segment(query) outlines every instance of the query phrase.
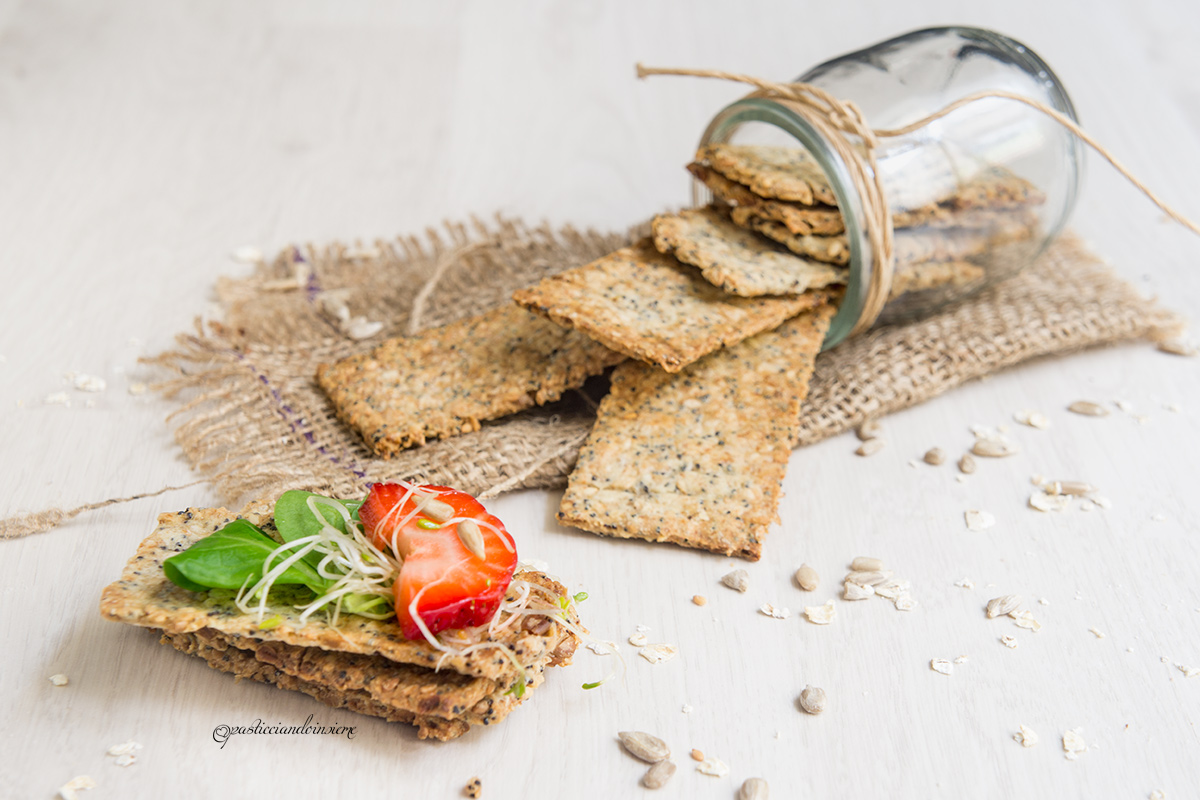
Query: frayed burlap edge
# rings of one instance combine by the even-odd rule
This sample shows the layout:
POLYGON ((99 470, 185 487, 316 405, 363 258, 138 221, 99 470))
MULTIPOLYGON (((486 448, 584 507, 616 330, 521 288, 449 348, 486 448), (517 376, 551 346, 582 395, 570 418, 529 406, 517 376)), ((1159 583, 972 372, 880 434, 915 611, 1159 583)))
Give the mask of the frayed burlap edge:
MULTIPOLYGON (((383 338, 441 324, 509 302, 511 292, 546 275, 590 261, 628 242, 629 235, 526 226, 517 220, 497 219, 495 223, 452 224, 424 236, 350 247, 339 244, 288 249, 245 280, 222 279, 217 290, 226 315, 223 324, 180 336, 178 347, 151 360, 174 375, 158 387, 182 405, 171 417, 177 440, 195 469, 210 479, 228 504, 294 487, 351 496, 371 482, 398 478, 449 484, 486 497, 513 489, 562 486, 590 429, 602 382, 551 405, 485 424, 482 430, 412 449, 391 460, 377 459, 337 418, 313 379, 316 366, 371 347, 383 338), (345 336, 321 300, 332 292, 354 315, 383 325, 378 334, 362 341, 345 336)), ((919 322, 877 329, 819 357, 796 444, 809 444, 852 427, 867 419, 905 408, 968 381, 1028 359, 1124 340, 1165 338, 1179 328, 1181 320, 1122 281, 1072 236, 1064 237, 1024 273, 974 299, 919 322)))

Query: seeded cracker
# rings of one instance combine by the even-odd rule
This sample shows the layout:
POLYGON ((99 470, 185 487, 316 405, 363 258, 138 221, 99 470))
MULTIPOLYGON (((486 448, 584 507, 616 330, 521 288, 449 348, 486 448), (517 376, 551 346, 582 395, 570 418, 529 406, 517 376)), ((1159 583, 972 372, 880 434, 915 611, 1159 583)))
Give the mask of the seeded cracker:
POLYGON ((591 263, 548 278, 533 287, 515 292, 515 302, 564 326, 573 327, 613 349, 673 373, 709 353, 780 325, 783 321, 826 302, 829 294, 818 291, 799 296, 747 298, 733 297, 704 280, 696 269, 656 250, 649 238, 591 263))
POLYGON ((723 144, 702 148, 697 154, 697 161, 705 162, 728 179, 744 184, 759 197, 791 201, 809 205, 819 202, 836 206, 837 200, 820 166, 808 152, 799 148, 723 144))
POLYGON ((803 293, 808 290, 847 281, 846 271, 781 250, 762 238, 737 226, 715 208, 685 210, 678 214, 657 216, 653 221, 654 241, 659 252, 673 254, 679 261, 699 267, 704 278, 727 292, 746 297, 803 293))
POLYGON ((495 310, 410 337, 388 340, 369 352, 317 367, 317 380, 332 401, 338 416, 361 435, 378 456, 392 457, 400 450, 432 440, 480 429, 480 423, 558 399, 568 389, 581 386, 585 380, 624 358, 576 331, 569 331, 509 304, 495 310))
POLYGON ((630 361, 613 372, 612 389, 600 405, 597 421, 580 455, 557 515, 563 523, 604 535, 660 541, 757 560, 769 525, 776 520, 780 488, 790 450, 790 438, 833 308, 825 307, 799 316, 778 328, 708 357, 673 376, 630 361))

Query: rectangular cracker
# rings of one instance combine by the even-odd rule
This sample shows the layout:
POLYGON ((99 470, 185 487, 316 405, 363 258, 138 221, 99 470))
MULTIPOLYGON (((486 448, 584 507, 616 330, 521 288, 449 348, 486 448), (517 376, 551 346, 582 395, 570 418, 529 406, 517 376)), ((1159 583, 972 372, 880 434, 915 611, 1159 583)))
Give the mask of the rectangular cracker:
POLYGON ((776 329, 709 356, 672 376, 632 360, 614 370, 611 391, 601 402, 596 423, 580 455, 559 508, 558 519, 565 524, 603 535, 677 544, 757 561, 770 523, 777 521, 777 505, 802 400, 806 396, 814 362, 835 309, 826 306, 795 317, 776 329))
POLYGON ((962 261, 933 261, 898 265, 894 272, 888 300, 894 299, 906 293, 944 287, 963 287, 983 278, 986 272, 983 268, 973 263, 962 261))
MULTIPOLYGON (((192 633, 206 629, 228 636, 350 653, 381 656, 395 662, 431 668, 438 665, 466 676, 488 679, 507 691, 523 672, 569 661, 579 640, 560 626, 552 625, 543 634, 532 633, 515 624, 490 641, 510 647, 520 668, 493 648, 447 657, 424 640, 405 640, 395 619, 375 620, 344 614, 335 628, 325 616, 316 613, 303 623, 296 607, 273 601, 266 616, 279 616, 282 622, 269 630, 259 630, 257 616, 243 614, 233 602, 233 592, 192 592, 172 584, 163 573, 162 562, 237 518, 246 519, 271 535, 274 531, 271 502, 257 501, 236 514, 225 509, 191 509, 159 516, 158 527, 141 545, 126 566, 120 579, 102 590, 100 609, 103 616, 111 620, 158 629, 168 634, 192 633)), ((541 586, 551 597, 566 597, 566 588, 540 573, 526 570, 515 577, 541 586)), ((468 641, 483 641, 486 628, 468 641)))
POLYGON ((390 457, 405 448, 424 443, 427 439, 441 438, 480 429, 480 423, 558 399, 568 389, 580 387, 586 379, 623 360, 621 356, 578 332, 570 331, 510 304, 498 309, 409 337, 388 340, 367 353, 318 367, 317 381, 332 401, 338 417, 357 431, 377 456, 390 457))
POLYGON ((697 152, 696 160, 704 163, 727 178, 742 184, 760 198, 784 200, 809 205, 820 203, 831 206, 837 206, 836 197, 820 166, 808 151, 801 148, 770 146, 721 144, 703 147, 697 152))
POLYGON ((713 206, 656 216, 652 224, 655 246, 660 252, 673 255, 680 261, 698 267, 706 280, 727 292, 745 297, 795 294, 846 282, 848 271, 811 259, 806 259, 781 249, 767 240, 734 224, 727 216, 713 206))
POLYGON ((674 373, 705 355, 781 324, 785 320, 828 301, 829 294, 819 291, 793 296, 747 298, 731 296, 706 281, 695 268, 657 251, 649 238, 590 263, 545 279, 535 286, 513 293, 515 302, 564 326, 574 327, 610 348, 674 373))

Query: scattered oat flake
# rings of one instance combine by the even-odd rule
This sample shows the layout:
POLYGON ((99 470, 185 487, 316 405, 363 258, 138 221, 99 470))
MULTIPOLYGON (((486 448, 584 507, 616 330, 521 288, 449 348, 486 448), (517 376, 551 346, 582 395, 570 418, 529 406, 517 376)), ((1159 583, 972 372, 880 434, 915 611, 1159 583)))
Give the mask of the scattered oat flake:
POLYGON ((953 664, 963 664, 969 662, 969 657, 965 655, 960 655, 953 660, 953 664))
POLYGON ((69 681, 68 676, 60 673, 50 676, 49 680, 54 686, 59 687, 68 685, 69 681))
POLYGON ((736 591, 744 593, 748 588, 748 573, 743 569, 736 569, 721 577, 720 581, 723 585, 736 591))
POLYGON ((975 586, 973 582, 968 578, 962 578, 954 583, 955 586, 966 589, 973 589, 975 586))
POLYGON ((829 600, 821 606, 813 606, 805 607, 804 611, 805 615, 809 622, 820 625, 830 624, 835 617, 836 611, 833 600, 829 600))
POLYGON ((259 248, 252 246, 242 246, 234 250, 231 256, 234 260, 243 263, 257 263, 263 261, 263 256, 262 252, 259 248))
POLYGON ((1038 429, 1047 429, 1050 425, 1050 420, 1044 415, 1038 412, 1029 410, 1022 410, 1014 414, 1014 420, 1024 425, 1038 429))
POLYGON ((587 648, 597 655, 610 655, 616 653, 619 648, 615 642, 599 641, 594 641, 587 644, 587 648))
POLYGON ((651 627, 643 624, 639 624, 635 626, 635 632, 642 634, 646 634, 651 631, 651 627))
POLYGON ((655 664, 667 661, 675 657, 678 653, 678 648, 670 644, 661 643, 659 644, 650 644, 642 647, 639 653, 642 657, 651 663, 655 664))
POLYGON ((1190 678, 1200 676, 1200 667, 1187 666, 1182 664, 1176 664, 1176 667, 1183 673, 1186 678, 1190 678))
POLYGON ((1171 663, 1171 659, 1165 656, 1161 656, 1160 659, 1160 663, 1167 664, 1171 663))
POLYGON ((690 714, 695 708, 690 704, 686 703, 681 706, 681 713, 690 714))
POLYGON ((894 605, 897 610, 902 611, 911 611, 915 609, 918 603, 910 595, 905 593, 900 595, 894 599, 894 605))
POLYGON ((855 451, 857 455, 865 457, 874 455, 883 449, 886 444, 885 440, 881 438, 872 438, 862 443, 855 451))
POLYGON ((703 774, 715 777, 723 777, 729 774, 730 769, 724 762, 714 757, 707 757, 697 766, 697 770, 703 774))
POLYGON ((77 800, 78 796, 77 791, 95 788, 96 782, 89 776, 83 775, 75 777, 59 788, 58 792, 62 800, 77 800))
POLYGON ((1149 800, 1166 800, 1166 794, 1160 790, 1153 790, 1149 796, 1149 800))
POLYGON ((1130 402, 1122 399, 1114 400, 1114 405, 1120 410, 1127 413, 1131 413, 1134 408, 1133 404, 1130 402))
POLYGON ((994 526, 996 522, 994 515, 986 511, 973 509, 964 512, 964 517, 967 529, 974 531, 980 531, 985 530, 994 526))
POLYGON ((106 390, 106 383, 103 378, 82 373, 74 376, 73 385, 76 390, 86 392, 102 392, 106 390))
POLYGON ((384 323, 379 321, 373 321, 361 316, 357 316, 342 325, 342 331, 350 338, 356 340, 361 340, 369 338, 379 333, 384 328, 384 323))
POLYGON ((1105 638, 1105 634, 1096 627, 1089 628, 1089 632, 1093 634, 1097 639, 1101 639, 1105 638))
POLYGON ((644 633, 635 633, 628 638, 628 642, 635 647, 643 647, 647 645, 648 641, 644 633))
POLYGON ((70 399, 66 392, 61 392, 61 391, 46 395, 43 401, 45 405, 53 405, 69 407, 70 405, 70 399))
POLYGON ((1017 639, 1009 635, 1004 635, 999 638, 1002 644, 1010 649, 1013 649, 1017 648, 1019 643, 1017 639))
POLYGON ((1095 505, 1102 509, 1112 509, 1112 502, 1106 497, 1097 495, 1090 498, 1095 505))
POLYGON ((1036 732, 1024 725, 1019 725, 1019 732, 1013 735, 1013 739, 1024 747, 1029 748, 1034 746, 1039 743, 1039 738, 1036 732))
POLYGON ((1043 597, 1038 599, 1038 603, 1041 605, 1045 606, 1049 606, 1050 605, 1050 601, 1046 598, 1043 597))
POLYGON ((934 671, 947 676, 953 674, 954 666, 950 660, 935 658, 930 660, 930 668, 934 671))
POLYGON ((1043 512, 1054 512, 1066 510, 1070 506, 1072 499, 1072 495, 1052 495, 1044 491, 1036 491, 1030 497, 1028 503, 1030 507, 1043 512))
POLYGON ((1062 744, 1066 759, 1072 760, 1076 759, 1079 755, 1087 751, 1088 747, 1081 734, 1082 729, 1079 728, 1063 732, 1062 740, 1062 744))
POLYGON ((844 586, 843 600, 854 601, 864 600, 876 594, 875 587, 869 585, 865 586, 849 581, 845 581, 844 586))
POLYGON ((785 607, 777 607, 770 603, 763 603, 759 609, 759 613, 772 618, 779 619, 787 619, 791 613, 789 609, 785 607))
POLYGON ((1030 611, 1026 610, 1022 611, 1016 611, 1010 612, 1008 616, 1012 618, 1015 624, 1019 627, 1037 632, 1041 630, 1041 624, 1035 619, 1030 611))
POLYGON ((143 745, 135 741, 131 740, 123 743, 111 746, 107 751, 107 755, 112 756, 120 756, 132 754, 139 750, 143 749, 143 745))

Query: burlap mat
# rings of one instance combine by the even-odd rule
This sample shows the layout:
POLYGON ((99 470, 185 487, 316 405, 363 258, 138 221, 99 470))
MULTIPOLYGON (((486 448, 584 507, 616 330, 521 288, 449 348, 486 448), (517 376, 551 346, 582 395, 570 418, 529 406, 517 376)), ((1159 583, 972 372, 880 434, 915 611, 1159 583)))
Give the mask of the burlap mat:
MULTIPOLYGON (((476 494, 492 495, 517 488, 562 486, 593 421, 595 401, 604 390, 602 379, 554 404, 486 424, 479 431, 412 449, 391 460, 375 459, 354 433, 339 422, 314 380, 316 366, 370 348, 382 338, 448 322, 508 302, 511 291, 549 274, 590 261, 628 242, 629 235, 528 228, 518 221, 500 219, 494 224, 448 224, 445 232, 350 248, 340 244, 287 249, 247 280, 220 279, 217 290, 225 321, 180 337, 178 348, 151 360, 175 374, 160 387, 184 404, 172 416, 176 437, 194 467, 213 482, 225 501, 235 507, 251 497, 299 487, 344 496, 359 495, 370 482, 397 478, 452 485, 476 494), (354 341, 320 308, 331 290, 357 315, 384 324, 383 331, 367 340, 354 341), (312 273, 305 286, 288 285, 298 262, 312 273)), ((848 429, 866 419, 908 407, 970 380, 1027 359, 1127 339, 1160 339, 1175 333, 1182 321, 1120 280, 1073 236, 1065 236, 1025 272, 973 300, 916 323, 878 329, 819 357, 797 444, 808 444, 848 429)))

